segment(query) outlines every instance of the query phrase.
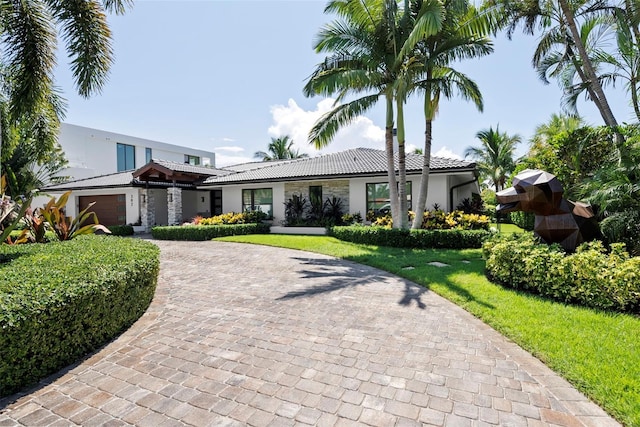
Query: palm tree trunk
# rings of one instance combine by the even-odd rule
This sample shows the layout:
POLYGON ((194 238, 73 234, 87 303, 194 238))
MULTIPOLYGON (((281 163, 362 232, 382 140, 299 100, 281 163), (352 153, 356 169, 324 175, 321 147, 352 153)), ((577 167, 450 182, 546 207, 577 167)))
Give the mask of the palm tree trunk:
POLYGON ((432 120, 428 117, 425 122, 425 136, 422 171, 417 204, 414 206, 415 216, 412 226, 413 229, 419 229, 422 227, 422 223, 424 219, 424 213, 426 209, 426 205, 428 194, 430 167, 432 136, 432 120))
POLYGON ((574 43, 582 61, 586 77, 588 80, 584 82, 593 88, 595 94, 602 107, 603 118, 608 127, 617 127, 617 122, 611 110, 601 85, 598 79, 580 35, 574 18, 573 11, 570 7, 567 0, 558 0, 560 6, 564 15, 574 43))
POLYGON ((386 117, 385 140, 389 188, 389 199, 394 227, 400 224, 400 219, 398 215, 399 211, 398 196, 398 189, 395 170, 393 139, 393 126, 394 122, 393 117, 393 99, 390 95, 386 97, 387 104, 386 117))
POLYGON ((408 229, 408 207, 406 189, 406 163, 405 140, 404 120, 403 105, 404 101, 402 96, 397 97, 397 114, 398 118, 397 122, 398 154, 398 162, 399 178, 398 182, 399 212, 399 220, 400 218, 399 228, 404 229, 408 229))

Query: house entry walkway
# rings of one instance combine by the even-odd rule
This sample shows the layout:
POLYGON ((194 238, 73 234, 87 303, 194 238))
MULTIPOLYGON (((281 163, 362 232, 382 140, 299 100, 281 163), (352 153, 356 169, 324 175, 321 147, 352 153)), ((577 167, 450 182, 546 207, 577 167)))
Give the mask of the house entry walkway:
POLYGON ((126 333, 84 362, 27 395, 0 401, 0 425, 137 425, 141 426, 206 425, 286 426, 291 425, 359 425, 392 426, 406 425, 613 426, 619 424, 539 361, 460 308, 417 285, 372 268, 311 253, 266 247, 219 242, 157 242, 161 249, 161 270, 156 297, 147 313, 126 333))

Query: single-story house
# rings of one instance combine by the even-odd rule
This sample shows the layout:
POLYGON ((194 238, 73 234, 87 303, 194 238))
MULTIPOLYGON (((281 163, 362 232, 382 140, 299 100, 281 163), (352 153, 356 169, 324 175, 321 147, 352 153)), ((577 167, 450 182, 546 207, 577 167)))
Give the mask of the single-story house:
MULTIPOLYGON (((284 220, 285 202, 295 194, 307 198, 318 197, 322 200, 335 197, 340 199, 345 213, 359 213, 364 217, 367 211, 384 209, 389 202, 385 151, 365 148, 358 148, 316 157, 266 162, 254 162, 221 168, 197 166, 154 159, 137 170, 74 181, 46 188, 49 194, 56 195, 68 190, 74 190, 67 211, 77 213, 91 201, 97 201, 94 208, 101 222, 107 225, 132 223, 139 224, 148 231, 153 225, 178 224, 197 215, 210 216, 222 213, 260 209, 269 215, 276 226, 284 220)), ((432 157, 427 204, 428 209, 436 205, 447 211, 453 210, 462 200, 480 192, 476 164, 470 161, 432 157)), ((416 154, 406 154, 407 196, 410 205, 418 196, 423 157, 416 154)))

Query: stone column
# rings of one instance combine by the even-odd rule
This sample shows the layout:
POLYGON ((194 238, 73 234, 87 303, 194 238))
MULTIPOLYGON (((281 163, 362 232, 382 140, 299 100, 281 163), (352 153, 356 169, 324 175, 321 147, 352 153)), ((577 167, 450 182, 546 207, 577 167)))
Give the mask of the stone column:
POLYGON ((145 232, 150 232, 152 227, 155 225, 155 201, 154 192, 146 188, 141 190, 140 195, 141 199, 140 201, 141 221, 141 225, 145 227, 145 232))
POLYGON ((177 187, 169 187, 167 191, 168 221, 169 225, 178 225, 182 223, 182 189, 177 187))

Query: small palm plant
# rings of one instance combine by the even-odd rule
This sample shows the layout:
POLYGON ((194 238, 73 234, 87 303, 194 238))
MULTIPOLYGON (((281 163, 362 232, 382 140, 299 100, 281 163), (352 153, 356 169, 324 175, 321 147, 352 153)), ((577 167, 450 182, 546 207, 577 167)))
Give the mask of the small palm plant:
POLYGON ((39 213, 44 219, 60 241, 70 240, 80 235, 89 234, 93 234, 97 231, 101 231, 107 234, 111 232, 104 226, 99 224, 97 216, 94 211, 88 211, 96 202, 91 203, 74 218, 65 215, 64 208, 72 191, 67 191, 57 200, 53 197, 43 208, 39 209, 39 213))

